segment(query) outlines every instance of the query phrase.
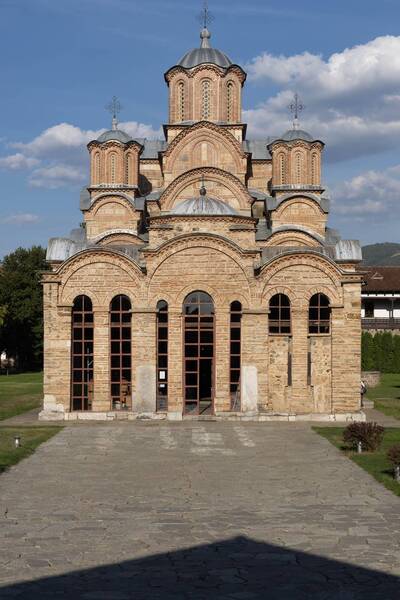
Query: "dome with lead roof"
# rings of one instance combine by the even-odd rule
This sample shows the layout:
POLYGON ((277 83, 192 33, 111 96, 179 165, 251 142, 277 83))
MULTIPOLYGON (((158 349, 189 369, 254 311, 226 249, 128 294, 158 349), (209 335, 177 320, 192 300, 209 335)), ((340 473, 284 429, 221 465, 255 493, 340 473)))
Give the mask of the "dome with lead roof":
POLYGON ((200 48, 196 48, 189 51, 185 54, 177 64, 186 69, 191 69, 201 64, 210 63, 226 69, 233 64, 229 57, 220 50, 212 48, 209 42, 211 35, 207 28, 205 28, 200 32, 201 44, 200 48))
POLYGON ((122 143, 126 143, 131 142, 133 138, 123 131, 116 128, 106 131, 100 135, 97 139, 98 142, 103 143, 109 141, 118 141, 122 143))

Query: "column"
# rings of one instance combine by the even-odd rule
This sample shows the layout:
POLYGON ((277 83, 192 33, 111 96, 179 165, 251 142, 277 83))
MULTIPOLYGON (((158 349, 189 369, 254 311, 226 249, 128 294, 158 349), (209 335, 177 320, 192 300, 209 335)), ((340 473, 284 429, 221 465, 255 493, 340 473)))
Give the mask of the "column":
POLYGON ((214 378, 214 413, 230 411, 230 392, 229 388, 230 378, 230 311, 217 309, 215 315, 214 346, 215 352, 214 363, 215 367, 214 378))
POLYGON ((133 411, 139 413, 154 414, 156 411, 156 311, 151 309, 136 307, 132 312, 132 378, 133 400, 133 411))
POLYGON ((268 311, 265 309, 243 309, 242 315, 241 326, 241 406, 242 412, 249 412, 253 413, 258 411, 260 405, 264 405, 267 401, 267 317, 268 311))
POLYGON ((170 307, 169 310, 168 335, 169 339, 168 348, 168 418, 172 420, 181 420, 183 412, 183 388, 182 381, 184 369, 183 368, 183 335, 182 330, 183 318, 181 309, 170 307))
POLYGON ((92 412, 103 412, 111 409, 110 372, 110 340, 109 311, 102 308, 98 309, 94 308, 94 351, 93 368, 94 390, 92 408, 92 412))
POLYGON ((291 412, 298 413, 309 413, 313 412, 313 406, 310 389, 307 379, 308 352, 309 348, 308 337, 308 307, 297 307, 292 305, 292 390, 290 408, 291 412))

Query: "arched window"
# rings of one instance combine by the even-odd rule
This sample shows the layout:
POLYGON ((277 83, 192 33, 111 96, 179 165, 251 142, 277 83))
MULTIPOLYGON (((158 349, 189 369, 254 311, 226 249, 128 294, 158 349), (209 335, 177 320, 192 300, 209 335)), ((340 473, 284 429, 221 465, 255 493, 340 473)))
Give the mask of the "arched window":
POLYGON ((185 105, 185 85, 183 81, 178 82, 178 96, 177 100, 178 112, 178 120, 181 121, 185 121, 186 116, 185 105))
POLYGON ((92 303, 89 297, 81 295, 75 298, 72 309, 71 360, 71 410, 76 411, 91 410, 93 397, 93 353, 94 323, 92 303))
POLYGON ((110 304, 110 344, 111 366, 111 406, 113 410, 128 409, 132 407, 131 392, 131 315, 131 303, 129 299, 126 295, 119 295, 114 297, 110 304))
POLYGON ((160 300, 157 305, 157 411, 166 411, 168 408, 168 306, 167 302, 160 300))
POLYGON ((110 183, 115 183, 116 181, 116 154, 111 152, 109 162, 110 160, 110 183))
POLYGON ((214 304, 212 299, 206 292, 196 291, 191 293, 185 298, 183 306, 184 324, 184 380, 185 392, 184 413, 189 414, 211 414, 213 410, 214 380, 214 304))
POLYGON ((297 184, 301 184, 302 182, 302 162, 303 164, 302 158, 302 154, 298 151, 295 155, 295 183, 297 184))
POLYGON ((279 159, 279 183, 282 185, 286 183, 286 160, 284 154, 280 154, 279 159))
POLYGON ((242 306, 240 302, 235 301, 230 304, 230 387, 231 409, 233 411, 240 411, 240 384, 241 362, 241 330, 242 306))
POLYGON ((318 180, 318 157, 316 153, 312 153, 311 164, 311 181, 312 185, 318 185, 319 181, 318 180))
POLYGON ((202 81, 201 86, 201 118, 205 120, 210 119, 212 111, 211 108, 211 82, 207 79, 202 81))
POLYGON ((132 154, 128 153, 125 158, 125 183, 129 185, 131 183, 132 179, 132 154))
POLYGON ((285 334, 287 335, 291 333, 291 311, 289 298, 283 294, 277 294, 272 296, 269 303, 269 334, 285 334))
POLYGON ((100 163, 100 152, 96 153, 94 161, 94 179, 96 184, 99 184, 101 182, 100 163))
POLYGON ((311 297, 309 304, 309 334, 330 334, 330 318, 331 312, 330 303, 328 297, 320 292, 311 297))
POLYGON ((227 85, 227 121, 231 123, 234 119, 234 85, 232 81, 229 81, 227 85))

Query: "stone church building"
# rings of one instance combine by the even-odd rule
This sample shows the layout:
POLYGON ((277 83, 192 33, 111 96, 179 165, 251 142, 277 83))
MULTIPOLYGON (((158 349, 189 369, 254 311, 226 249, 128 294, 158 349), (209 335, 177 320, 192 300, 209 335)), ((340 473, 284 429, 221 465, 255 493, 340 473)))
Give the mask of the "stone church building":
POLYGON ((318 419, 346 420, 364 418, 360 410, 360 303, 362 275, 355 270, 362 257, 358 242, 341 240, 338 232, 326 226, 330 206, 320 178, 324 142, 300 129, 296 119, 292 129, 267 140, 248 140, 242 117, 242 91, 247 74, 224 53, 211 47, 209 29, 201 30, 201 47, 191 50, 164 74, 169 96, 169 113, 163 140, 133 139, 119 127, 115 117, 112 128, 88 144, 90 159, 90 181, 79 199, 84 222, 67 237, 50 239, 47 256, 51 270, 43 275, 45 339, 45 394, 41 419, 187 418, 318 419))

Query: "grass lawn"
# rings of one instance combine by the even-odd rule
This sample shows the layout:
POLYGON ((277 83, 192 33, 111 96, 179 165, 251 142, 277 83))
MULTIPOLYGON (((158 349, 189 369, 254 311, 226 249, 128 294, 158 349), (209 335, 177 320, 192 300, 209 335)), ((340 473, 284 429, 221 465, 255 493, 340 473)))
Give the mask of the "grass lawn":
POLYGON ((375 408, 387 415, 400 419, 400 374, 385 374, 382 374, 381 384, 374 388, 369 388, 366 397, 371 400, 374 400, 375 404, 375 408))
POLYGON ((3 426, 5 427, 0 427, 0 473, 12 465, 16 464, 22 459, 32 454, 39 445, 47 440, 60 431, 62 427, 51 426, 47 427, 20 427, 16 428, 3 426), (21 437, 21 447, 15 449, 15 442, 14 438, 17 434, 21 437))
POLYGON ((13 375, 0 375, 0 420, 6 419, 38 407, 41 405, 43 390, 43 372, 27 373, 13 375))
POLYGON ((314 431, 327 439, 334 445, 342 451, 351 459, 386 487, 400 497, 400 484, 393 479, 393 474, 391 465, 386 456, 387 449, 394 444, 400 442, 400 428, 386 428, 384 438, 381 448, 375 452, 367 452, 359 454, 348 448, 343 441, 343 434, 344 428, 328 427, 313 427, 314 431))

